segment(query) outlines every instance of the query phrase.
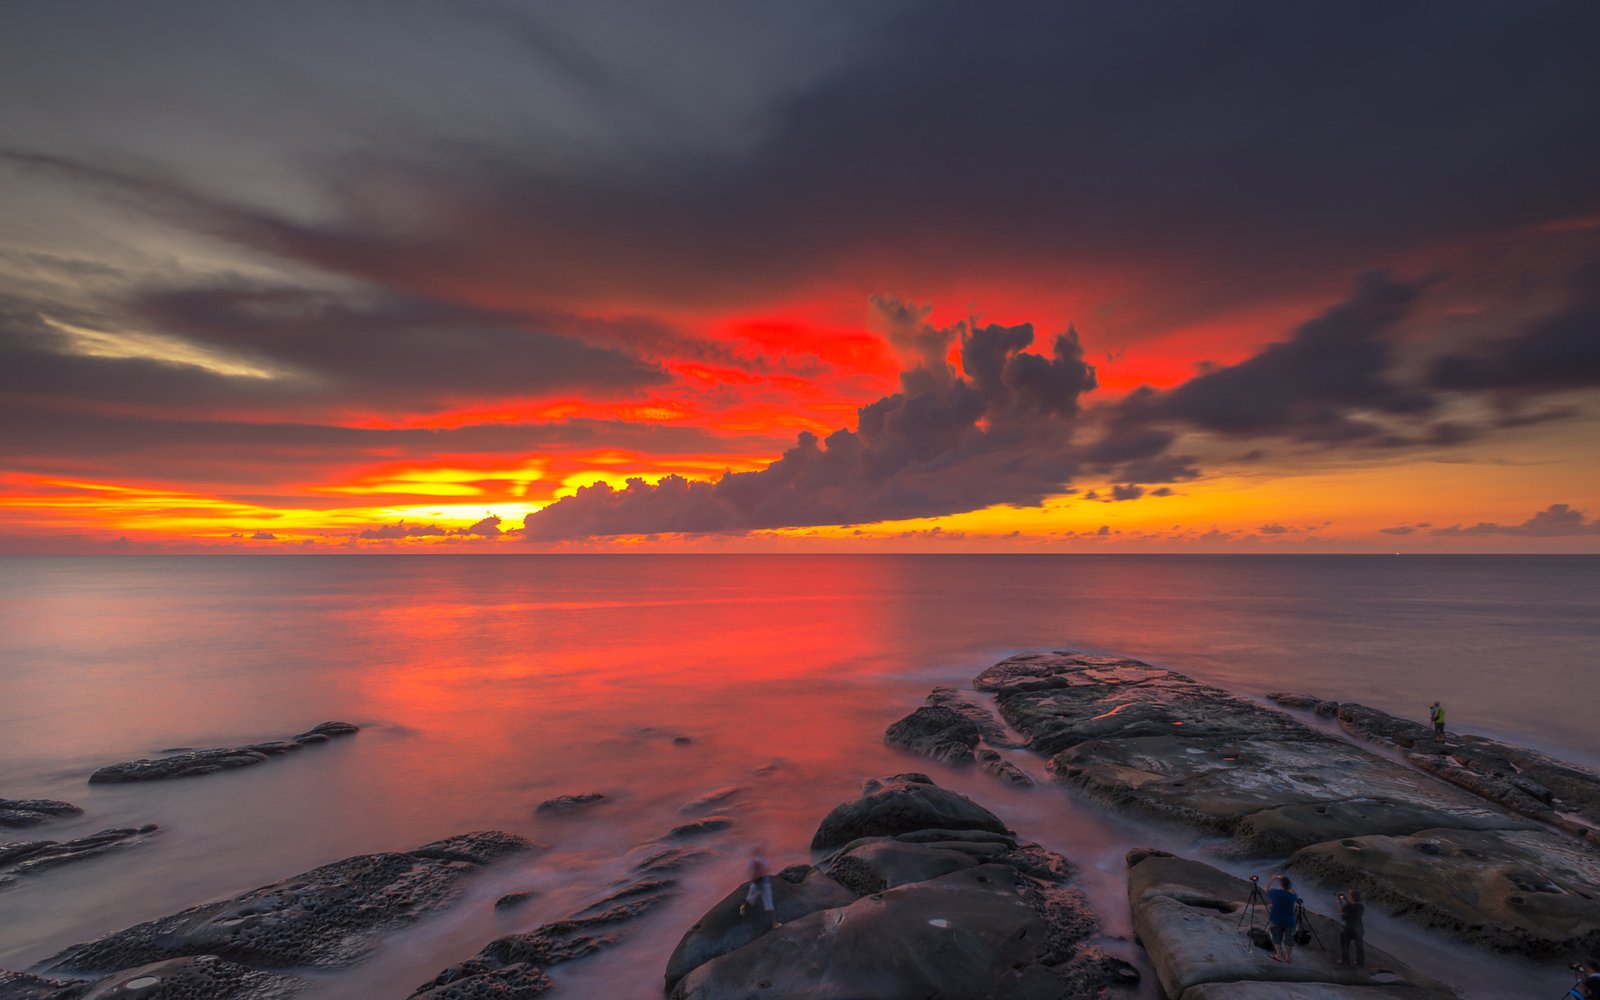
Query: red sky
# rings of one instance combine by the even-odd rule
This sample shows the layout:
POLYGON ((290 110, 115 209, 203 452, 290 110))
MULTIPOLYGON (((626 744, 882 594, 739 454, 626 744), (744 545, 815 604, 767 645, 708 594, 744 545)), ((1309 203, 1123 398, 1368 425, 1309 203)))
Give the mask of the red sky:
POLYGON ((491 6, 494 18, 401 3, 394 25, 336 11, 29 11, 0 44, 0 214, 0 553, 467 551, 1600 551, 1596 408, 1600 370, 1600 187, 1594 183, 1600 74, 1580 43, 1598 25, 1586 4, 1476 10, 1401 4, 1384 9, 1040 10, 999 23, 959 5, 691 12, 668 21, 617 5, 542 15, 491 6))

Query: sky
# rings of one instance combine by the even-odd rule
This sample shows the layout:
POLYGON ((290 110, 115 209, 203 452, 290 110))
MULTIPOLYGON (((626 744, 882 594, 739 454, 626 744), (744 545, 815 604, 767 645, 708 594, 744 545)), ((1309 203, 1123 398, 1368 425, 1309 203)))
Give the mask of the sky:
POLYGON ((8 3, 0 22, 0 554, 412 552, 1600 552, 1600 59, 1600 5, 1572 2, 851 3, 377 2, 242 4, 8 3))

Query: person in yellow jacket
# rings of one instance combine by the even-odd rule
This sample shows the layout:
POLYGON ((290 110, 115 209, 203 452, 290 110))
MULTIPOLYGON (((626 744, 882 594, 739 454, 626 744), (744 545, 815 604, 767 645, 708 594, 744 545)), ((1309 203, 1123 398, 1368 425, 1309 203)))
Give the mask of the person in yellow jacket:
POLYGON ((1430 707, 1430 719, 1433 724, 1437 740, 1443 742, 1445 735, 1445 712, 1440 702, 1435 700, 1430 707))

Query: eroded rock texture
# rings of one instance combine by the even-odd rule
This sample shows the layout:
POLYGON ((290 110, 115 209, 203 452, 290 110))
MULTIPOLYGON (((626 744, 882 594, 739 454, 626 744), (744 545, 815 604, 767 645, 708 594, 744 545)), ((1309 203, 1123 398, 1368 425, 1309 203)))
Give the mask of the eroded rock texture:
POLYGON ((1089 945, 1099 924, 1069 880, 1073 871, 1067 860, 1035 845, 1023 846, 983 807, 936 786, 923 775, 908 774, 866 784, 862 798, 835 809, 819 828, 814 843, 839 847, 821 866, 795 865, 772 878, 776 924, 770 926, 760 913, 739 913, 749 883, 739 886, 689 929, 668 963, 665 980, 674 1000, 724 1000, 757 996, 864 999, 914 997, 1027 998, 1098 997, 1138 981, 1137 970, 1089 945))
POLYGON ((251 744, 230 748, 178 750, 159 758, 138 760, 108 765, 93 772, 88 779, 90 783, 122 783, 194 776, 258 764, 311 744, 325 742, 335 736, 354 734, 360 727, 344 722, 326 722, 286 740, 251 744))

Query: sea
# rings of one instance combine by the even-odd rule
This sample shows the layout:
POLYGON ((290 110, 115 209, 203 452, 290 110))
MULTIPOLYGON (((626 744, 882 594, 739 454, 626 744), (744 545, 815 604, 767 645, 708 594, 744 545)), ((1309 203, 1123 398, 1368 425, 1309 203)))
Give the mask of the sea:
MULTIPOLYGON (((338 971, 305 971, 315 997, 400 998, 495 938, 559 918, 601 895, 626 872, 629 854, 687 819, 686 804, 711 790, 737 789, 719 808, 735 825, 703 842, 713 858, 685 873, 673 903, 650 914, 612 951, 552 969, 564 996, 660 998, 665 959, 698 915, 738 885, 752 846, 763 845, 775 867, 805 861, 818 820, 872 777, 917 769, 989 806, 1022 836, 1072 857, 1104 924, 1102 945, 1145 969, 1144 998, 1159 994, 1130 930, 1122 857, 1131 846, 1153 846, 1208 858, 1234 872, 1269 874, 1273 860, 1232 862, 1190 831, 1132 820, 1053 784, 1024 792, 884 746, 884 728, 922 703, 932 685, 963 685, 1001 658, 1026 650, 1077 650, 1133 656, 1249 695, 1303 691, 1424 720, 1429 702, 1443 700, 1451 728, 1507 739, 1600 767, 1595 708, 1600 665, 1600 557, 1438 556, 873 555, 261 555, 257 556, 0 558, 0 797, 67 799, 85 814, 6 836, 66 839, 113 827, 159 824, 149 842, 0 886, 0 968, 25 968, 72 944, 355 854, 408 849, 467 830, 511 830, 548 848, 490 869, 459 904, 385 937, 370 960, 338 971), (94 768, 176 747, 226 746, 287 737, 329 719, 358 723, 362 732, 253 767, 209 776, 129 785, 87 785, 94 768), (541 800, 594 791, 607 801, 571 815, 537 813, 541 800), (512 890, 536 894, 522 907, 496 910, 492 901, 512 890)), ((1560 969, 1493 955, 1375 914, 1367 938, 1478 998, 1557 994, 1571 981, 1560 969)), ((1044 760, 1018 753, 1019 764, 1047 783, 1044 760)))

